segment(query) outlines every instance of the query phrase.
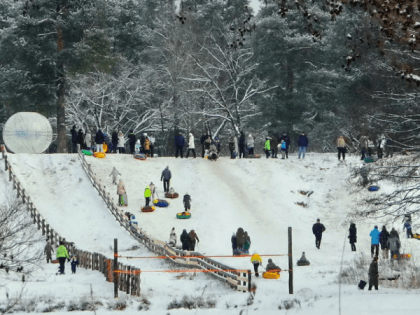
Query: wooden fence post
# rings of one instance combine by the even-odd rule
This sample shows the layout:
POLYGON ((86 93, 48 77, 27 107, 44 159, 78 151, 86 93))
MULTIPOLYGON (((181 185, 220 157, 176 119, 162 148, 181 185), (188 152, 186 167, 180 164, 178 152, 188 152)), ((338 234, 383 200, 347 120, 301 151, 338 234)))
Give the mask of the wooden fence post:
POLYGON ((292 227, 288 227, 288 246, 289 264, 289 294, 293 294, 293 267, 292 248, 292 227))
POLYGON ((116 272, 118 268, 118 240, 116 239, 114 239, 114 297, 117 298, 118 298, 118 273, 116 272))

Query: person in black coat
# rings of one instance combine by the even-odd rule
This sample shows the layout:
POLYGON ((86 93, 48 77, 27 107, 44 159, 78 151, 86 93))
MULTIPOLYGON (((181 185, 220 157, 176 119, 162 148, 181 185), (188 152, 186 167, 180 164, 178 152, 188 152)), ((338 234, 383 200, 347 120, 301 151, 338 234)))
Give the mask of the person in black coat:
POLYGON ((113 147, 113 153, 116 153, 118 146, 118 135, 117 131, 114 130, 112 133, 112 137, 111 140, 113 147))
POLYGON ((235 255, 235 251, 237 250, 237 242, 236 235, 234 232, 231 238, 231 242, 232 246, 233 255, 235 255))
POLYGON ((349 236, 348 236, 352 251, 356 251, 356 247, 355 244, 357 241, 357 229, 355 223, 351 223, 350 225, 349 232, 349 236))
POLYGON ((84 135, 82 129, 79 129, 77 137, 77 143, 79 146, 80 150, 81 150, 85 149, 86 145, 85 147, 84 140, 84 135))
POLYGON ((282 137, 279 139, 279 143, 281 143, 282 139, 286 144, 286 158, 288 158, 288 154, 290 143, 290 139, 289 135, 284 132, 282 137))
POLYGON ((96 134, 95 137, 95 142, 97 147, 96 151, 99 152, 103 152, 104 135, 103 134, 101 130, 99 129, 96 134))
POLYGON ((277 158, 278 150, 278 144, 279 144, 278 140, 278 136, 275 134, 273 134, 270 141, 270 146, 272 153, 272 158, 277 158))
POLYGON ((175 155, 176 159, 178 156, 179 153, 180 155, 180 157, 183 158, 183 148, 185 144, 185 139, 180 132, 178 136, 175 136, 175 146, 176 150, 175 155))
POLYGON ((76 126, 74 125, 70 131, 71 132, 72 142, 72 153, 77 153, 77 141, 78 135, 76 130, 76 126))
POLYGON ((189 239, 190 239, 188 234, 186 230, 187 229, 184 229, 180 237, 180 238, 182 245, 182 250, 188 250, 189 248, 189 239))
POLYGON ((244 158, 245 156, 245 136, 243 132, 240 133, 240 134, 238 146, 239 146, 239 158, 244 158))
POLYGON ((129 133, 128 137, 129 141, 129 143, 131 154, 134 154, 135 152, 135 146, 136 140, 137 140, 135 135, 134 134, 133 130, 130 130, 129 133))
POLYGON ((208 137, 208 134, 206 133, 202 135, 200 139, 200 142, 202 146, 202 158, 206 157, 205 156, 205 141, 208 137))
POLYGON ((382 255, 383 259, 388 259, 389 257, 389 247, 388 240, 390 236, 390 233, 387 231, 386 226, 383 226, 379 236, 380 238, 379 240, 382 252, 382 255))
POLYGON ((186 213, 189 210, 191 210, 191 196, 187 193, 186 193, 183 198, 183 200, 185 211, 186 213))
POLYGON ((316 246, 319 250, 320 248, 320 246, 322 237, 322 233, 326 230, 324 225, 320 223, 320 219, 317 219, 317 223, 314 224, 312 228, 314 234, 316 238, 316 246))

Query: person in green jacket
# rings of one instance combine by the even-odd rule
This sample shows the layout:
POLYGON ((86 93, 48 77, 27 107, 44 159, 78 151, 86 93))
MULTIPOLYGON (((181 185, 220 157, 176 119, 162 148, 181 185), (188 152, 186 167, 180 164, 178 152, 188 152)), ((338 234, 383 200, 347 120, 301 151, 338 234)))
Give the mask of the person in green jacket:
POLYGON ((149 186, 148 186, 145 188, 144 195, 146 202, 146 207, 150 206, 149 205, 151 195, 151 191, 149 186))
POLYGON ((64 246, 62 241, 60 241, 60 246, 57 248, 56 253, 56 257, 59 261, 60 266, 59 269, 59 274, 64 274, 65 266, 65 261, 67 257, 68 261, 70 259, 68 253, 67 248, 64 246))
POLYGON ((266 157, 269 158, 270 154, 271 147, 270 146, 270 140, 271 138, 269 137, 264 138, 266 139, 264 147, 264 151, 266 152, 266 157))

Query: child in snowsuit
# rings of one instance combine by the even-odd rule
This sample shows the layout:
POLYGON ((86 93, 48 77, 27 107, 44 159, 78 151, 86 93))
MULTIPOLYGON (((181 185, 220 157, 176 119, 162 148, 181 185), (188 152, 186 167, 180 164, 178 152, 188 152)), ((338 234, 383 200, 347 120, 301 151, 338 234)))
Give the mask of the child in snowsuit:
POLYGON ((173 227, 170 234, 170 239, 168 243, 170 246, 175 247, 176 247, 176 235, 175 228, 173 227))
POLYGON ((282 157, 282 159, 285 159, 286 154, 287 146, 286 142, 283 140, 281 140, 281 142, 278 146, 280 150, 282 157))
POLYGON ((148 207, 150 202, 151 192, 150 188, 148 185, 145 189, 144 194, 146 205, 144 206, 148 207))
POLYGON ((112 182, 113 184, 117 184, 117 177, 118 175, 122 176, 121 175, 117 170, 114 166, 109 176, 112 176, 112 182))
POLYGON ((48 264, 51 260, 52 262, 52 252, 54 251, 52 246, 50 242, 47 242, 47 243, 44 249, 44 253, 46 256, 47 262, 48 264))
POLYGON ((186 193, 183 198, 184 208, 185 208, 185 212, 189 211, 191 208, 191 198, 189 194, 187 193, 186 193))
POLYGON ((117 193, 119 198, 118 199, 118 205, 121 206, 128 206, 127 197, 125 187, 123 182, 120 178, 118 185, 117 186, 117 193))
POLYGON ((76 272, 76 267, 79 263, 76 256, 73 256, 70 263, 71 265, 72 274, 75 274, 76 272))
POLYGON ((259 265, 262 265, 262 260, 260 256, 260 255, 255 252, 254 253, 250 260, 254 267, 255 276, 258 277, 259 277, 258 269, 259 265))

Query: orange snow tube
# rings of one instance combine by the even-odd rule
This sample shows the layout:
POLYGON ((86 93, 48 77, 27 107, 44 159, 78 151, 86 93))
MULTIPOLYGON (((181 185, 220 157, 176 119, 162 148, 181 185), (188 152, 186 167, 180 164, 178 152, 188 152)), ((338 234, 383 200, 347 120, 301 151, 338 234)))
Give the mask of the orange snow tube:
POLYGON ((141 211, 144 212, 151 212, 155 211, 156 208, 153 206, 149 206, 145 207, 141 207, 141 211))
POLYGON ((106 156, 106 154, 102 152, 96 152, 92 155, 94 155, 94 157, 99 158, 105 158, 106 156))
POLYGON ((263 273, 263 278, 268 279, 279 279, 280 277, 280 273, 278 272, 273 272, 267 271, 263 273))
POLYGON ((103 143, 103 151, 106 153, 108 149, 108 145, 105 143, 103 143))

